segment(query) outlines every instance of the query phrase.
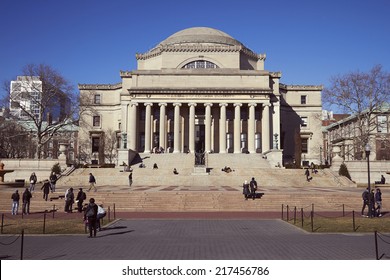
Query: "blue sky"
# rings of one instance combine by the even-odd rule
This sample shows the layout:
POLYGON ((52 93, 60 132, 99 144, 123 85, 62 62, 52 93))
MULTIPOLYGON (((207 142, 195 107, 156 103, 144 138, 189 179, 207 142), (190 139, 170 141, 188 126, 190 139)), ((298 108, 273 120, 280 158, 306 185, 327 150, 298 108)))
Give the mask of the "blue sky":
POLYGON ((384 70, 390 72, 390 1, 386 0, 355 1, 349 0, 331 0, 317 1, 299 0, 257 1, 217 0, 175 1, 75 0, 60 1, 38 0, 0 0, 0 82, 11 80, 21 73, 23 66, 30 63, 44 63, 52 66, 74 85, 81 83, 115 83, 120 82, 119 70, 136 70, 135 53, 144 53, 172 34, 186 28, 200 26, 216 28, 232 36, 257 53, 266 53, 267 57, 265 65, 266 70, 282 72, 281 83, 294 84, 327 85, 331 76, 357 70, 367 71, 377 64, 382 64, 384 70))

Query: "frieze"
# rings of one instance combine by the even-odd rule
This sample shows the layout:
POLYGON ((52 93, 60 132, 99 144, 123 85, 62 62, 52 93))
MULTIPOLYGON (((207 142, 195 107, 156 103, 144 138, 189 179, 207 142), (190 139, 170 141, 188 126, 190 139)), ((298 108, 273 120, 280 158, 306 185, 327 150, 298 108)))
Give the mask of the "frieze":
POLYGON ((78 88, 81 90, 108 90, 121 89, 122 87, 122 83, 119 83, 115 84, 78 84, 78 88))
POLYGON ((280 84, 280 88, 287 90, 323 90, 323 86, 321 85, 290 85, 280 84))
POLYGON ((270 89, 143 89, 137 88, 139 89, 128 89, 129 94, 134 96, 135 95, 143 95, 149 97, 153 94, 160 94, 158 95, 164 94, 168 96, 175 97, 191 97, 192 94, 195 97, 209 97, 213 96, 218 97, 230 97, 235 94, 241 95, 246 94, 251 95, 252 99, 256 95, 272 94, 274 92, 270 89))

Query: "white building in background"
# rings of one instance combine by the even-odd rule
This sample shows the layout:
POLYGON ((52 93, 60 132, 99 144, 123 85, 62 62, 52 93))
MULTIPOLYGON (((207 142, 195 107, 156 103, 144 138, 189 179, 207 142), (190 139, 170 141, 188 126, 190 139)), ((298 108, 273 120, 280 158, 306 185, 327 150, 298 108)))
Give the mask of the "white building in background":
POLYGON ((321 94, 322 86, 312 85, 286 85, 281 83, 281 73, 265 70, 264 66, 266 55, 253 52, 240 42, 224 32, 212 28, 196 27, 182 30, 170 36, 148 52, 136 55, 138 66, 136 70, 120 72, 121 82, 116 84, 80 84, 79 87, 84 109, 80 125, 80 143, 87 143, 90 158, 104 162, 106 135, 114 132, 119 140, 118 150, 121 163, 129 149, 141 153, 152 153, 158 150, 171 153, 190 153, 203 152, 210 153, 257 154, 261 157, 267 157, 280 164, 294 162, 298 153, 302 162, 312 162, 319 163, 321 139, 321 94))
POLYGON ((17 81, 11 81, 10 90, 10 114, 18 119, 29 119, 25 111, 26 111, 33 115, 38 116, 40 115, 40 108, 39 104, 41 100, 42 86, 42 81, 36 76, 17 76, 17 81))

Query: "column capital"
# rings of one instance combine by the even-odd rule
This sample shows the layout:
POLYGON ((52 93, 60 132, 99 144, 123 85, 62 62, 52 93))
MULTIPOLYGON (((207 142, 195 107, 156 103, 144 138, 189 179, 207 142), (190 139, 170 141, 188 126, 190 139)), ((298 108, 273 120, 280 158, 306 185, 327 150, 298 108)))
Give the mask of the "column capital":
POLYGON ((240 107, 242 106, 242 103, 235 103, 233 104, 236 108, 237 106, 240 107))
POLYGON ((183 103, 176 102, 172 104, 175 106, 179 106, 179 108, 182 104, 183 103))
POLYGON ((256 107, 257 105, 257 103, 255 103, 251 102, 253 103, 248 103, 248 106, 253 107, 251 106, 256 107))
POLYGON ((151 106, 154 104, 150 102, 147 102, 145 103, 144 104, 145 108, 147 106, 151 106))
POLYGON ((204 106, 207 107, 209 106, 210 107, 214 106, 213 105, 213 103, 204 103, 204 106))
POLYGON ((220 107, 225 106, 225 107, 228 106, 228 103, 220 103, 219 105, 220 107))
POLYGON ((269 107, 272 105, 268 102, 264 103, 262 103, 262 106, 265 107, 269 107))
POLYGON ((197 103, 192 102, 187 104, 189 107, 194 106, 194 107, 197 106, 197 103))
POLYGON ((139 105, 138 102, 132 102, 131 101, 130 106, 138 106, 139 105))
POLYGON ((167 103, 161 102, 163 103, 159 103, 157 104, 161 107, 162 106, 167 106, 167 103))

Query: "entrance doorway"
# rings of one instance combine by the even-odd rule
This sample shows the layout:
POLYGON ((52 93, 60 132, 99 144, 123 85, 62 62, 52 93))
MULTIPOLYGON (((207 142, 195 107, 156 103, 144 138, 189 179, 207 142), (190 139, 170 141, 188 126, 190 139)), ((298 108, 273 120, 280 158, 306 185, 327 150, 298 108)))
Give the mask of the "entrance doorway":
POLYGON ((203 124, 196 124, 195 127, 195 152, 199 153, 203 153, 205 150, 205 125, 203 124))

